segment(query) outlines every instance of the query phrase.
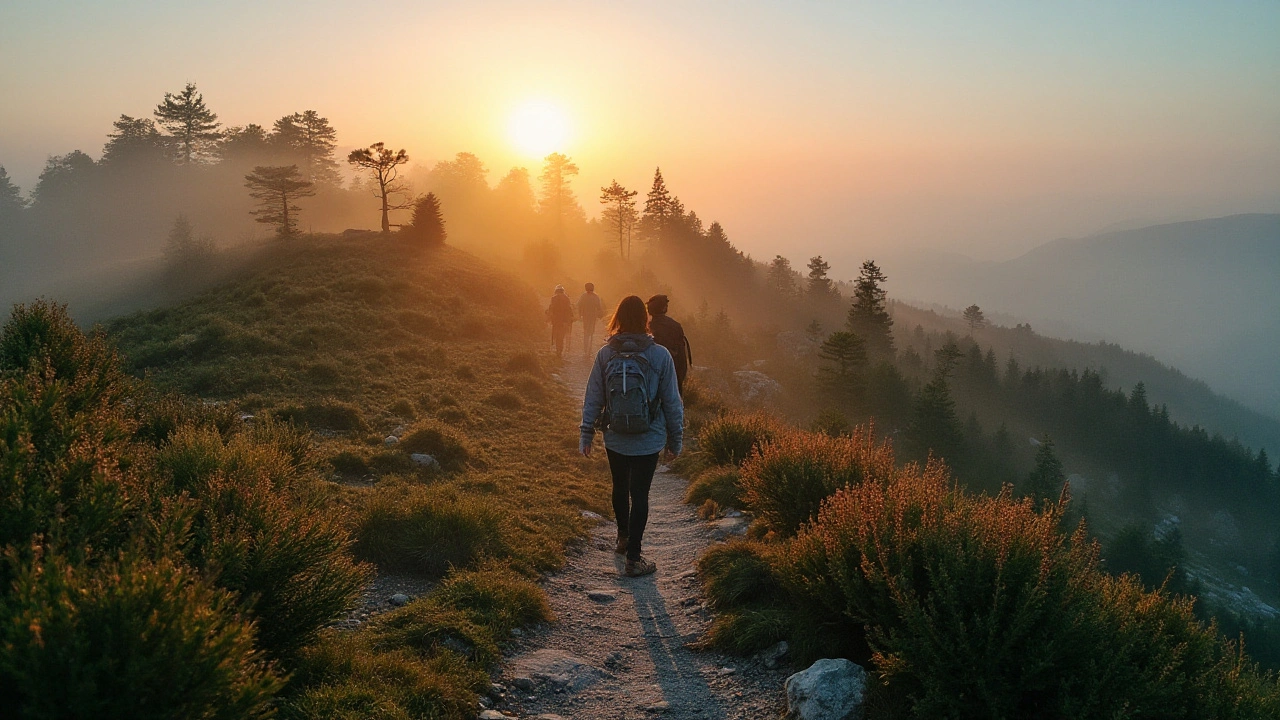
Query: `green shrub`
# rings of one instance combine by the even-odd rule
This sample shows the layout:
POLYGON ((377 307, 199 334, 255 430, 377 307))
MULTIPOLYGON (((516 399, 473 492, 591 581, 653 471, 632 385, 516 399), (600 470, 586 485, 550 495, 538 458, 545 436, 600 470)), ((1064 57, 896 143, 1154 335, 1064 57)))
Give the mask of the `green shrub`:
POLYGON ((886 481, 894 473, 893 454, 886 444, 876 444, 872 430, 858 428, 850 438, 833 438, 829 436, 802 432, 783 433, 766 443, 742 465, 740 482, 745 503, 769 529, 790 536, 816 515, 823 500, 842 487, 867 480, 886 481))
POLYGON ((521 409, 524 405, 523 400, 517 395, 508 391, 499 391, 490 394, 486 397, 484 402, 489 405, 502 409, 512 411, 521 409))
POLYGON ((1029 502, 1014 502, 1008 495, 970 497, 952 487, 948 471, 938 463, 921 471, 912 466, 887 483, 863 483, 842 488, 825 503, 816 522, 795 541, 791 587, 839 595, 821 599, 825 605, 843 608, 844 632, 853 635, 866 630, 874 664, 888 684, 911 699, 914 717, 1112 717, 1169 718, 1232 717, 1241 704, 1239 689, 1252 675, 1230 646, 1192 616, 1190 603, 1147 592, 1136 582, 1099 571, 1096 546, 1080 531, 1069 540, 1059 533, 1060 507, 1036 514, 1029 502))
POLYGON ((510 551, 505 532, 506 520, 504 514, 490 502, 471 496, 452 494, 440 488, 391 484, 379 486, 365 501, 355 518, 356 555, 383 567, 440 576, 455 567, 466 567, 484 558, 510 551))
POLYGON ((370 465, 363 456, 349 450, 344 450, 329 458, 329 462, 337 473, 348 476, 363 477, 371 473, 370 465))
POLYGON ((153 565, 137 560, 115 561, 95 570, 80 569, 55 556, 24 568, 4 597, 0 630, 0 690, 5 698, 5 714, 25 718, 227 718, 263 717, 269 714, 271 697, 282 684, 254 648, 253 627, 237 618, 233 597, 211 589, 175 565, 165 562, 153 565))
POLYGON ((782 428, 774 418, 760 414, 747 415, 732 413, 727 413, 705 424, 699 434, 699 446, 712 465, 740 465, 751 456, 752 452, 759 446, 772 440, 782 428))
POLYGON ((503 366, 508 372, 517 373, 526 373, 535 377, 539 377, 543 375, 543 371, 540 362, 535 354, 530 352, 519 352, 512 355, 503 366))
POLYGON ((713 466, 697 474, 687 487, 684 502, 689 504, 700 505, 711 499, 720 507, 739 508, 743 506, 739 481, 739 469, 731 465, 726 466, 713 466))
POLYGON ((831 437, 851 436, 853 429, 845 415, 841 411, 828 409, 822 412, 816 417, 810 427, 813 432, 824 434, 831 437))
POLYGON ((369 579, 369 568, 355 564, 349 552, 350 540, 341 520, 310 491, 289 448, 261 442, 245 432, 226 441, 212 429, 181 429, 156 457, 156 468, 171 480, 171 494, 187 494, 191 501, 181 513, 190 537, 176 540, 190 563, 208 575, 214 583, 238 594, 251 616, 259 621, 259 644, 277 657, 287 658, 315 638, 321 628, 351 606, 369 579))
POLYGON ((333 399, 316 402, 309 402, 302 405, 288 405, 277 410, 276 415, 279 419, 312 428, 351 433, 368 431, 368 425, 359 407, 354 404, 333 399))
POLYGON ((448 472, 455 472, 463 469, 473 455, 462 436, 443 424, 430 421, 424 421, 414 426, 412 430, 402 437, 396 446, 401 452, 431 454, 440 464, 442 469, 448 472))
POLYGON ((332 632, 316 645, 306 650, 293 679, 297 694, 283 701, 280 716, 290 720, 414 720, 418 718, 445 720, 469 720, 474 719, 477 694, 488 687, 488 675, 455 653, 447 652, 424 658, 408 648, 375 650, 371 645, 371 629, 356 632, 332 632))

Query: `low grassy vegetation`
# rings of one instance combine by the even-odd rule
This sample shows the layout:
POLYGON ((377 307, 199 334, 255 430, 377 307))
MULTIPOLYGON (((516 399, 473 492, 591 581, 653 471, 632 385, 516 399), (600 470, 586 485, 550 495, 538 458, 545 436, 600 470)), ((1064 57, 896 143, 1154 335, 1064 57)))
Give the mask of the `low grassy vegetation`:
POLYGON ((1274 675, 1260 671, 1239 645, 1196 617, 1192 601, 1145 587, 1137 577, 1105 573, 1097 544, 1081 525, 1065 523, 1068 501, 1038 510, 1031 499, 971 494, 959 488, 942 462, 897 466, 892 448, 861 427, 841 436, 782 428, 760 433, 761 418, 727 414, 701 428, 704 462, 723 455, 722 438, 758 438, 739 469, 713 464, 691 485, 690 501, 733 502, 756 515, 754 538, 716 546, 699 561, 709 596, 718 614, 707 642, 730 651, 749 654, 788 639, 796 661, 840 655, 869 666, 877 678, 868 718, 973 718, 1268 718, 1280 716, 1280 689, 1274 675))
POLYGON ((0 544, 0 642, 4 647, 0 692, 16 701, 23 717, 148 717, 469 718, 475 715, 476 695, 513 628, 551 619, 535 577, 561 563, 564 544, 585 530, 581 509, 607 512, 601 460, 577 455, 574 412, 552 381, 538 346, 542 312, 532 292, 466 254, 446 248, 416 248, 372 234, 355 238, 313 237, 265 249, 251 273, 181 304, 116 320, 102 333, 85 336, 52 304, 15 308, 0 344, 0 544), (354 630, 332 629, 376 572, 412 574, 440 580, 433 592, 354 630))

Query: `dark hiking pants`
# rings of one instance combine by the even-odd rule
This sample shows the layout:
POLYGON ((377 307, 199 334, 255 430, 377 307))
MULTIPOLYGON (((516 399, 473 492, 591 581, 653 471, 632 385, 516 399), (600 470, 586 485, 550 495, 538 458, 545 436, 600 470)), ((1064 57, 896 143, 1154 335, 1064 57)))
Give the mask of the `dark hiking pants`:
POLYGON ((642 538, 649 512, 649 491, 659 459, 659 453, 639 456, 624 455, 611 450, 606 450, 613 481, 612 499, 619 535, 629 537, 626 556, 629 561, 640 558, 642 538))

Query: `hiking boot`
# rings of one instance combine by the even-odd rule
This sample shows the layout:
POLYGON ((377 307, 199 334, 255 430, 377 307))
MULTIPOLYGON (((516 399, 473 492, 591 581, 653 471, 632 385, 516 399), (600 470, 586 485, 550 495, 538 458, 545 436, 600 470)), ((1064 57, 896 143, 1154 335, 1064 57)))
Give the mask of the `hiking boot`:
POLYGON ((642 557, 634 560, 628 559, 625 566, 624 574, 629 577, 638 577, 654 573, 656 570, 656 565, 652 562, 642 557))
POLYGON ((619 535, 616 544, 615 553, 621 555, 625 555, 627 550, 629 539, 626 535, 619 535))

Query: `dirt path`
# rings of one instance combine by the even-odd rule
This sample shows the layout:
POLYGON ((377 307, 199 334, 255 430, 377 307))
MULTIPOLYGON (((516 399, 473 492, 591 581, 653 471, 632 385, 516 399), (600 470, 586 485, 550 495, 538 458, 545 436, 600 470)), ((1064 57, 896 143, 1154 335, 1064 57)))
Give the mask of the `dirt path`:
MULTIPOLYGON (((692 650, 686 645, 700 638, 710 623, 694 561, 724 530, 700 521, 693 509, 682 503, 685 480, 660 468, 652 486, 650 519, 645 534, 645 556, 657 562, 657 575, 635 579, 622 577, 623 560, 612 551, 617 527, 602 519, 589 540, 570 549, 565 568, 543 582, 558 622, 522 638, 502 668, 501 690, 494 690, 493 708, 520 718, 574 718, 604 720, 661 716, 671 718, 775 718, 782 714, 784 671, 767 668, 762 658, 739 658, 692 650)), ((591 362, 576 352, 567 354, 560 380, 580 399, 591 362)), ((573 345, 581 349, 580 335, 573 345)))

